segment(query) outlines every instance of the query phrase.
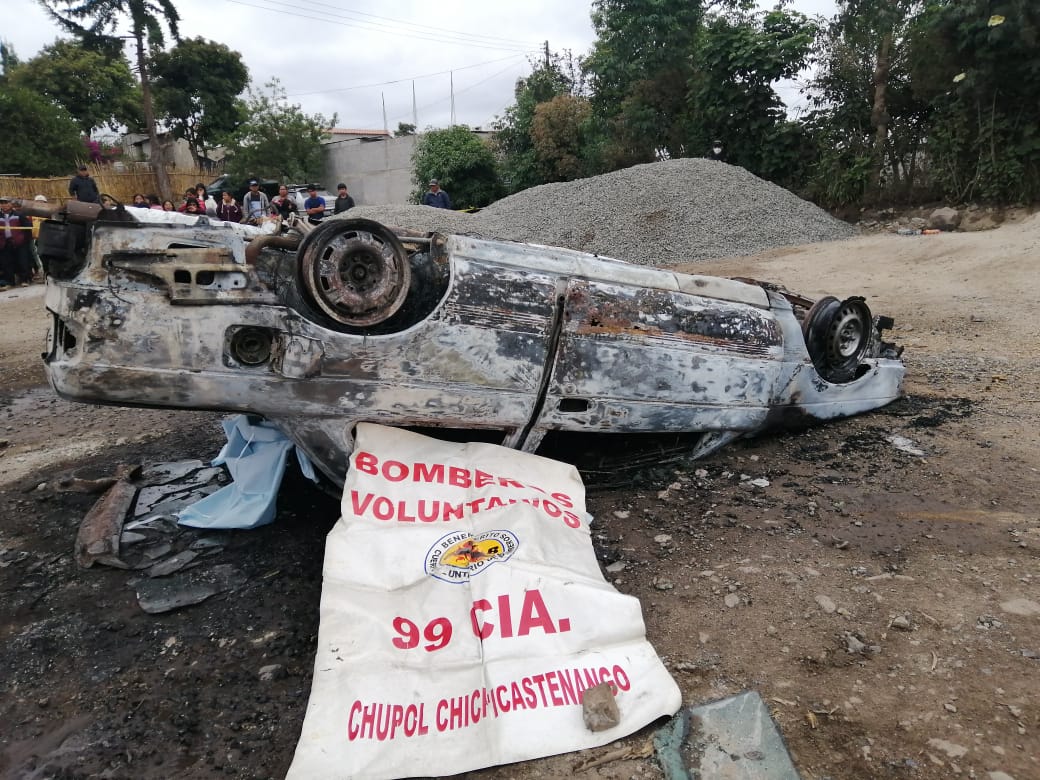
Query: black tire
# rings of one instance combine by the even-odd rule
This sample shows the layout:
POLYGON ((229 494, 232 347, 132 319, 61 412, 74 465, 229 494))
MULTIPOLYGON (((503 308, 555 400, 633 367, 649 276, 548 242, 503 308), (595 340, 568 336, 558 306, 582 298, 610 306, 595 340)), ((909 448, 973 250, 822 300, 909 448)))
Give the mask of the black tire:
POLYGON ((871 312, 862 297, 853 297, 842 301, 830 296, 818 300, 807 314, 803 323, 803 333, 810 358, 821 377, 832 383, 846 383, 856 378, 858 368, 871 342, 871 332, 873 325, 871 312))

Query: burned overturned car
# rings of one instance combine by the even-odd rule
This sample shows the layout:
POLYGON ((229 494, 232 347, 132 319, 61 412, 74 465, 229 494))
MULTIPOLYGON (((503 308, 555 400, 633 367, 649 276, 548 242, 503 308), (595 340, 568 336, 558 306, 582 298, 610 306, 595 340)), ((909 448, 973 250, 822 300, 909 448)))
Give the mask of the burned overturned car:
POLYGON ((62 397, 94 403, 235 411, 259 415, 276 424, 336 483, 344 479, 355 423, 369 421, 409 428, 448 439, 489 441, 565 459, 593 458, 585 466, 596 469, 639 453, 703 456, 737 437, 774 427, 846 416, 877 408, 899 397, 904 370, 899 349, 881 339, 891 320, 873 315, 862 298, 808 300, 771 284, 677 273, 557 248, 395 228, 362 219, 330 219, 318 226, 271 224, 267 230, 160 212, 105 208, 72 202, 63 209, 35 206, 34 216, 45 216, 39 247, 49 275, 45 303, 53 318, 46 364, 53 387, 62 397))

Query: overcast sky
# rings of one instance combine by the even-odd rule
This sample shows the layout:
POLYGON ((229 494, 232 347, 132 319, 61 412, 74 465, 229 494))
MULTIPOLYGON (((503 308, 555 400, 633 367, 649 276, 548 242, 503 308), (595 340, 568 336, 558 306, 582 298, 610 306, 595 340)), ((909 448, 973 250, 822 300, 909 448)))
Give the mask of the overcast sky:
MULTIPOLYGON (((452 92, 455 122, 485 128, 512 103, 515 79, 530 72, 529 58, 537 55, 546 40, 552 51, 572 50, 577 56, 588 53, 594 40, 588 0, 339 0, 176 0, 182 37, 203 37, 220 42, 241 53, 256 88, 277 76, 291 99, 309 113, 337 114, 337 127, 374 129, 383 127, 383 102, 389 129, 413 120, 413 100, 419 128, 448 126, 452 119, 452 92)), ((35 0, 2 0, 4 25, 1 34, 24 62, 61 34, 59 29, 35 0)), ((832 15, 835 0, 794 0, 792 7, 805 13, 832 15)), ((785 88, 783 97, 791 103, 796 94, 785 88)))

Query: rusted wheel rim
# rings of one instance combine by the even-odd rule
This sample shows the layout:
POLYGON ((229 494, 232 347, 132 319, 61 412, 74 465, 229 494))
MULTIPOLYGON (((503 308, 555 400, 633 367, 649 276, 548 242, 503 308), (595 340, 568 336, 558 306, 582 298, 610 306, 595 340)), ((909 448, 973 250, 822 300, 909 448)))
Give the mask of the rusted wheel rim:
POLYGON ((410 267, 406 252, 393 234, 378 223, 365 220, 336 220, 322 225, 306 237, 298 252, 304 289, 313 303, 323 312, 338 322, 353 326, 366 326, 382 322, 398 311, 405 301, 410 283, 410 267))

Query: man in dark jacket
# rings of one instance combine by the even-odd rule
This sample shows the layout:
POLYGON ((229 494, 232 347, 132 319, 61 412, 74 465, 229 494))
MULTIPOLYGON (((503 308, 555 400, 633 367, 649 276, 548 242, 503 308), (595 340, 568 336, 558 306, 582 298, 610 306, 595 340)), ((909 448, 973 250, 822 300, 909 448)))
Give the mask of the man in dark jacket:
POLYGON ((99 191, 95 181, 90 176, 89 171, 86 165, 79 165, 77 174, 70 180, 68 190, 69 194, 81 202, 100 203, 100 198, 99 191))
POLYGON ((337 197, 334 204, 334 214, 338 214, 348 210, 355 206, 355 201, 348 193, 347 186, 344 182, 337 185, 337 197))
POLYGON ((440 189, 438 179, 431 179, 429 183, 429 191, 424 194, 422 201, 423 205, 437 208, 452 209, 452 204, 450 198, 446 192, 440 189))

